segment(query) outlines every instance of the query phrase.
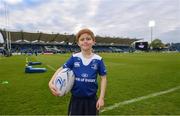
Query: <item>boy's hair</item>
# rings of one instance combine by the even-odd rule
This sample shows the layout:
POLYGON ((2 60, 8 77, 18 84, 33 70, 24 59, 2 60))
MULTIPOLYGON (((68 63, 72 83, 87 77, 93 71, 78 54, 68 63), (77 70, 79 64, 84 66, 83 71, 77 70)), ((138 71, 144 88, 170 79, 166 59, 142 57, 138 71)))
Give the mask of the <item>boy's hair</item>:
POLYGON ((76 35, 76 40, 78 43, 79 38, 82 34, 86 33, 90 35, 92 37, 93 41, 95 41, 95 37, 93 32, 89 29, 87 28, 83 28, 85 29, 81 29, 76 35))

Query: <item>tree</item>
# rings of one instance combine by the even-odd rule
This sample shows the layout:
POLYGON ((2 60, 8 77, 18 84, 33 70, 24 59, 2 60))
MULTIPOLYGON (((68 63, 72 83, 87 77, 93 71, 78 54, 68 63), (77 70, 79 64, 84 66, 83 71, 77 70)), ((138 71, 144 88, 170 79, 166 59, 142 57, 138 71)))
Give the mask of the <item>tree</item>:
POLYGON ((160 49, 164 48, 165 45, 164 45, 160 39, 154 39, 150 45, 150 47, 154 50, 162 50, 160 49))

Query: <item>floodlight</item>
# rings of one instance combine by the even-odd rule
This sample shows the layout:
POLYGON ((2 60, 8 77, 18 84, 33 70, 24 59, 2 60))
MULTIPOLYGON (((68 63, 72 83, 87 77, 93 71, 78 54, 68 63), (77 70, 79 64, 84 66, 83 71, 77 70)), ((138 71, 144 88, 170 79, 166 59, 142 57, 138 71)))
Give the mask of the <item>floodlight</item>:
POLYGON ((152 20, 150 21, 149 22, 149 27, 154 27, 155 26, 155 22, 156 21, 152 20))

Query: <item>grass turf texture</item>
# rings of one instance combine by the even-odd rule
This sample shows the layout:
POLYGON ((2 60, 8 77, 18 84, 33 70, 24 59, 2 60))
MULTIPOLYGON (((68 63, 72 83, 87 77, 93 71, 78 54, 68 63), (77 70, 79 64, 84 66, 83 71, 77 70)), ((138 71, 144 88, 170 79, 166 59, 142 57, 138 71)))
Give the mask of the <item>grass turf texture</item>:
MULTIPOLYGON (((45 73, 33 74, 25 74, 24 71, 26 56, 0 57, 0 114, 46 114, 51 115, 53 114, 66 115, 70 96, 70 94, 63 97, 56 97, 51 94, 48 87, 48 83, 51 77, 55 71, 47 66, 48 65, 56 69, 64 63, 70 56, 70 54, 65 54, 61 55, 50 55, 28 56, 29 61, 39 61, 43 63, 40 67, 45 67, 49 70, 45 73), (8 81, 8 84, 3 84, 3 81, 8 81)), ((116 103, 147 95, 153 93, 166 90, 180 85, 180 53, 137 53, 128 54, 104 53, 100 54, 104 59, 108 72, 108 85, 105 100, 105 106, 110 106, 116 103)), ((157 114, 161 115, 166 114, 180 114, 180 90, 141 101, 126 105, 101 113, 102 115, 117 114, 139 114, 144 115, 153 114, 157 114)))

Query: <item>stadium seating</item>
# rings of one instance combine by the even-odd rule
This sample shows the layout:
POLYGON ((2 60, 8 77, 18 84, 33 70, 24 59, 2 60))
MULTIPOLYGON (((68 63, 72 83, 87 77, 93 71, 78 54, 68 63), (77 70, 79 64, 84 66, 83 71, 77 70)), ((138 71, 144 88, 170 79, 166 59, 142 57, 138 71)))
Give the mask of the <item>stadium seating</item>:
MULTIPOLYGON (((79 52, 80 50, 79 46, 77 45, 58 44, 29 44, 12 43, 12 48, 11 52, 14 53, 29 54, 33 55, 31 54, 37 54, 41 53, 42 54, 47 53, 51 54, 64 53, 68 53, 79 52)), ((93 48, 94 52, 98 53, 105 52, 113 53, 113 52, 117 53, 124 52, 129 52, 130 48, 131 47, 127 45, 123 46, 125 45, 97 45, 93 46, 93 48)))

